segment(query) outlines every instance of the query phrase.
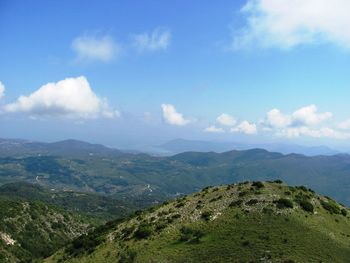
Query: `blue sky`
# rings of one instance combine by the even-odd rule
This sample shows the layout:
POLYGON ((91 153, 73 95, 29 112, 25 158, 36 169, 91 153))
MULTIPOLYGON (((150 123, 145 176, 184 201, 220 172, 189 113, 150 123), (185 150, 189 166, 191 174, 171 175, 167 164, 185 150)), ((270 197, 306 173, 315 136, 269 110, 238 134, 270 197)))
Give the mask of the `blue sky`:
POLYGON ((350 133, 349 91, 350 75, 350 30, 346 29, 350 21, 344 10, 349 10, 350 4, 343 0, 327 1, 271 0, 213 1, 55 1, 12 1, 0 0, 0 75, 1 137, 13 137, 47 141, 74 138, 120 147, 158 143, 175 138, 263 142, 281 141, 305 144, 349 145, 350 133))

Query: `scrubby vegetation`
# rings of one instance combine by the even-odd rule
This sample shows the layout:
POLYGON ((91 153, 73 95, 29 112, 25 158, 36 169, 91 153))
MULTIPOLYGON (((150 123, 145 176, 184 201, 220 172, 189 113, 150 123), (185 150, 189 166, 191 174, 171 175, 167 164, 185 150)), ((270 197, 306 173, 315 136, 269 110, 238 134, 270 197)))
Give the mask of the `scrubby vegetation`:
POLYGON ((350 220, 347 215, 347 208, 325 197, 318 195, 306 188, 298 187, 289 187, 280 182, 262 183, 264 187, 260 187, 255 183, 245 182, 240 184, 205 189, 198 193, 156 207, 156 208, 138 212, 126 220, 112 224, 101 234, 89 234, 83 238, 92 237, 99 244, 89 243, 86 244, 94 249, 84 249, 78 254, 70 254, 63 250, 48 258, 46 262, 115 262, 299 262, 346 262, 350 254, 350 220), (334 207, 338 207, 339 213, 334 213, 334 207), (184 203, 179 208, 178 203, 184 203))

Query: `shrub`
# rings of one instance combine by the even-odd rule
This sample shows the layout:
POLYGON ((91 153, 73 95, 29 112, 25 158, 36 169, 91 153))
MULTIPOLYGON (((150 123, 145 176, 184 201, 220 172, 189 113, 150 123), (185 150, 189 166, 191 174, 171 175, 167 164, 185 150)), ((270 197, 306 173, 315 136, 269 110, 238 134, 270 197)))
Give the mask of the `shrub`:
POLYGON ((135 228, 132 226, 128 227, 126 227, 121 231, 123 235, 123 237, 127 237, 133 232, 135 228))
POLYGON ((238 196, 241 197, 245 196, 249 193, 246 191, 241 191, 243 192, 239 192, 238 196))
POLYGON ((184 202, 180 202, 176 204, 175 207, 178 208, 182 207, 186 204, 184 202))
POLYGON ((286 208, 293 208, 293 202, 289 199, 283 198, 281 198, 278 200, 274 202, 278 205, 276 206, 281 209, 286 208))
POLYGON ((204 232, 203 232, 200 230, 196 230, 186 226, 183 226, 180 230, 181 235, 180 236, 180 241, 183 242, 189 242, 196 243, 200 242, 200 239, 204 236, 204 232))
POLYGON ((304 186, 300 186, 296 187, 296 188, 301 190, 305 192, 308 192, 308 189, 304 186))
POLYGON ((167 227, 167 223, 165 222, 158 222, 156 225, 156 231, 159 231, 167 227))
POLYGON ((314 207, 308 200, 304 199, 300 200, 298 200, 298 202, 301 208, 306 211, 312 213, 313 213, 314 209, 314 207))
POLYGON ((282 184, 284 182, 282 180, 278 179, 276 180, 273 181, 273 182, 278 184, 282 184))
POLYGON ((172 219, 176 219, 181 218, 181 215, 179 214, 174 214, 173 216, 172 214, 172 219))
POLYGON ((152 227, 150 225, 146 224, 140 224, 137 230, 135 231, 134 236, 137 238, 141 239, 148 238, 152 233, 152 227))
POLYGON ((240 199, 239 199, 235 201, 232 201, 229 205, 229 207, 238 207, 244 202, 240 199))
POLYGON ((130 263, 134 262, 137 255, 136 251, 128 249, 127 250, 122 252, 120 256, 120 260, 117 262, 130 263))
POLYGON ((250 205, 249 206, 257 204, 259 201, 256 199, 253 199, 249 200, 247 203, 246 201, 246 205, 250 205))
POLYGON ((264 184, 262 182, 258 181, 254 181, 252 184, 252 186, 253 186, 259 189, 264 187, 264 184))
POLYGON ((212 212, 210 211, 204 211, 201 216, 201 218, 207 221, 209 221, 212 214, 212 212))
POLYGON ((341 209, 341 213, 343 216, 347 216, 347 210, 345 209, 341 209))
POLYGON ((321 199, 321 204, 323 208, 330 212, 332 214, 340 214, 341 212, 339 208, 336 204, 330 202, 326 202, 322 200, 321 199))

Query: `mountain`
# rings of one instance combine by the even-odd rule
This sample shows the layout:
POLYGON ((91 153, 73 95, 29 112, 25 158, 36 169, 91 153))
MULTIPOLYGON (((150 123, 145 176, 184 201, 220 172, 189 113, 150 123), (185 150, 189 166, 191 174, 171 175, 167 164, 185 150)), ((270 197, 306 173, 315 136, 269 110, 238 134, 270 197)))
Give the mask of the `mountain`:
POLYGON ((247 180, 270 180, 281 179, 291 185, 306 185, 345 204, 350 205, 350 155, 340 154, 332 156, 318 156, 310 157, 294 154, 285 155, 260 149, 252 149, 243 151, 232 151, 221 153, 210 152, 206 153, 196 152, 188 152, 168 157, 154 157, 144 154, 125 154, 106 156, 91 155, 78 157, 46 156, 11 157, 0 158, 0 184, 22 181, 39 184, 48 188, 103 194, 126 203, 131 203, 138 207, 143 207, 156 204, 180 194, 189 194, 209 185, 226 184, 247 180))
POLYGON ((92 144, 85 142, 71 139, 52 143, 36 142, 24 140, 12 139, 0 139, 0 157, 20 157, 38 155, 42 155, 73 157, 98 156, 112 156, 121 154, 122 153, 118 150, 111 148, 98 144, 92 144))
POLYGON ((180 139, 176 139, 165 143, 159 146, 154 148, 153 152, 157 152, 157 148, 159 154, 171 155, 186 152, 216 152, 220 153, 232 150, 247 150, 256 148, 260 148, 268 150, 268 151, 277 152, 284 154, 302 154, 307 156, 328 155, 334 155, 340 152, 325 146, 304 146, 292 144, 273 143, 269 144, 250 144, 244 143, 224 142, 208 141, 190 140, 180 139))
POLYGON ((291 187, 283 184, 279 181, 273 182, 248 182, 217 187, 208 187, 199 192, 176 200, 145 211, 139 211, 129 218, 122 221, 112 222, 76 239, 72 243, 45 260, 45 262, 107 262, 244 262, 348 262, 350 255, 350 223, 349 210, 328 197, 322 196, 304 187, 291 187))
POLYGON ((0 195, 0 262, 31 262, 46 257, 70 241, 87 232, 92 226, 87 218, 75 213, 67 212, 59 208, 42 202, 36 201, 27 202, 14 197, 15 193, 8 195, 0 195))

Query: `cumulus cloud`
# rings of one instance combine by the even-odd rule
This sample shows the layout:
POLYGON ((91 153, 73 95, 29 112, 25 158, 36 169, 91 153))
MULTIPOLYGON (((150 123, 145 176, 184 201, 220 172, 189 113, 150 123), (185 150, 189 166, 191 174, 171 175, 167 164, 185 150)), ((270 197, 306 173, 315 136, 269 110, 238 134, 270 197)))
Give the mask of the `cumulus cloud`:
POLYGON ((216 125, 212 125, 204 129, 205 132, 214 133, 223 133, 225 132, 223 128, 219 127, 214 126, 216 125))
POLYGON ((161 106, 162 108, 164 121, 165 120, 168 124, 180 126, 184 126, 190 123, 191 121, 187 119, 185 119, 181 113, 177 112, 176 108, 171 104, 162 104, 161 106))
POLYGON ((319 113, 317 107, 314 105, 309 105, 296 110, 291 115, 284 114, 278 109, 273 109, 267 113, 266 119, 264 123, 269 127, 274 128, 282 128, 296 126, 312 126, 317 125, 331 118, 333 113, 329 112, 319 113))
POLYGON ((0 100, 3 96, 4 98, 5 92, 5 87, 1 81, 0 82, 0 100))
POLYGON ((111 60, 115 57, 120 54, 121 50, 121 46, 114 41, 112 37, 107 35, 99 37, 95 35, 84 35, 76 38, 72 41, 71 48, 75 51, 77 55, 76 60, 79 61, 98 61, 107 62, 111 60))
POLYGON ((171 33, 168 29, 162 28, 155 28, 151 33, 147 32, 139 34, 133 35, 133 43, 136 48, 137 49, 142 52, 143 51, 149 51, 166 50, 170 44, 171 40, 171 33))
POLYGON ((350 9, 350 1, 346 0, 253 0, 249 0, 241 10, 242 14, 246 19, 246 25, 238 32, 234 32, 233 41, 233 48, 241 48, 257 44, 263 47, 276 47, 286 49, 302 44, 320 43, 325 42, 332 43, 345 48, 350 48, 350 16, 347 14, 350 9))
POLYGON ((292 114, 292 117, 295 124, 299 123, 303 125, 315 125, 319 124, 324 121, 329 119, 332 117, 332 113, 328 112, 323 113, 319 113, 317 112, 318 110, 316 106, 314 105, 308 105, 310 106, 303 107, 299 109, 292 114))
POLYGON ((277 128, 282 128, 288 126, 292 123, 292 119, 291 116, 285 115, 279 110, 277 109, 273 109, 267 113, 267 122, 269 125, 269 126, 277 128))
MULTIPOLYGON (((264 121, 261 123, 263 127, 267 131, 273 132, 276 136, 291 138, 295 138, 304 136, 316 138, 324 138, 345 139, 350 138, 350 133, 343 132, 335 128, 325 126, 325 121, 329 120, 334 115, 330 112, 319 113, 317 107, 314 105, 309 105, 296 110, 290 114, 283 114, 279 109, 274 109, 268 112, 264 121)), ((338 128, 345 129, 350 128, 350 120, 338 124, 338 128)))
POLYGON ((247 121, 242 121, 240 124, 233 128, 231 128, 231 132, 240 132, 248 135, 252 135, 257 133, 257 128, 256 124, 252 123, 250 123, 247 121))
POLYGON ((224 113, 222 114, 221 115, 217 117, 216 121, 220 124, 226 126, 234 126, 236 123, 237 122, 235 118, 228 114, 224 113))
POLYGON ((43 86, 28 96, 20 96, 16 102, 8 104, 4 106, 4 111, 11 113, 21 112, 30 114, 31 116, 40 117, 59 116, 57 117, 77 118, 84 119, 101 117, 114 118, 119 116, 119 112, 111 110, 105 99, 98 97, 92 90, 87 80, 84 76, 74 78, 68 78, 55 83, 49 83, 43 86))

